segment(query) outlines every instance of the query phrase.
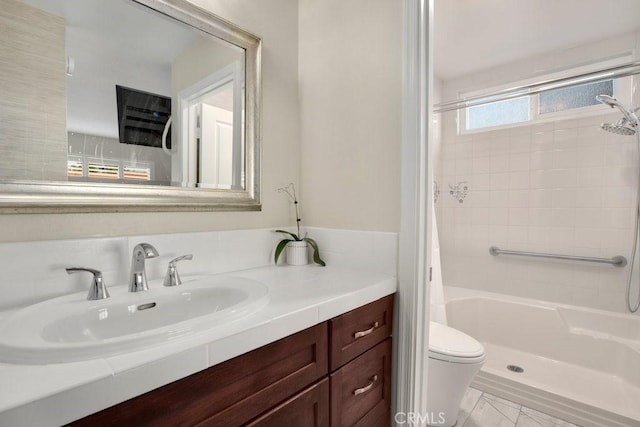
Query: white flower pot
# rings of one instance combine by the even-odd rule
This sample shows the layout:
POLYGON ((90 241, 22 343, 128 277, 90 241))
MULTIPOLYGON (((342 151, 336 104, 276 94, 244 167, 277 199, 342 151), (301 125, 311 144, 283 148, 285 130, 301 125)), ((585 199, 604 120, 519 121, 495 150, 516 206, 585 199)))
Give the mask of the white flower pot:
POLYGON ((292 241, 287 244, 286 249, 286 263, 290 265, 304 265, 308 264, 308 245, 306 241, 292 241))

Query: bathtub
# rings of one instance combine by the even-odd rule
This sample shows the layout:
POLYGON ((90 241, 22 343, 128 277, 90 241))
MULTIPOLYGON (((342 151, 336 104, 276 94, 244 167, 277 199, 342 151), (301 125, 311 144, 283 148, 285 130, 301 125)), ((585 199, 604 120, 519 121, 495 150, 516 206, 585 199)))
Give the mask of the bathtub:
POLYGON ((449 325, 470 335, 482 342, 486 350, 486 362, 472 385, 477 388, 583 426, 640 426, 640 316, 622 314, 454 287, 445 287, 446 310, 449 325))

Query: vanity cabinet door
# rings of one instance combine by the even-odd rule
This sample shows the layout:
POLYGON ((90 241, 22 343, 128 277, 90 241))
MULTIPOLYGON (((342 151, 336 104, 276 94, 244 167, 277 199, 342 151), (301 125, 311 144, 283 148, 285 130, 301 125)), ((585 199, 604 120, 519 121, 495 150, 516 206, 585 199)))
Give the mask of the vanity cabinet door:
POLYGON ((327 324, 323 323, 310 328, 200 372, 82 419, 72 424, 80 426, 193 426, 239 426, 248 422, 286 400, 293 394, 327 375, 327 324))
POLYGON ((257 419, 248 424, 249 427, 329 427, 329 378, 324 379, 293 397, 257 419))
POLYGON ((361 307, 348 312, 329 321, 330 353, 330 371, 335 370, 391 335, 392 331, 393 309, 393 294, 361 307))
POLYGON ((392 350, 391 339, 389 338, 344 366, 330 375, 331 399, 331 427, 340 427, 360 426, 365 427, 390 426, 391 378, 391 358, 392 350))

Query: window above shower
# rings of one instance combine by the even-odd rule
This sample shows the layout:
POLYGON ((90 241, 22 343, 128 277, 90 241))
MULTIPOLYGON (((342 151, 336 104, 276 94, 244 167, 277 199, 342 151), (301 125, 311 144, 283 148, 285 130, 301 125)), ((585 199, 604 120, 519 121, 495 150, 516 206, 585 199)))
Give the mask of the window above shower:
MULTIPOLYGON (((494 88, 491 92, 499 94, 483 97, 481 92, 468 92, 460 94, 462 99, 474 99, 474 105, 459 110, 459 134, 473 133, 549 121, 580 118, 607 112, 607 107, 596 100, 596 95, 607 95, 627 102, 631 95, 631 78, 613 78, 587 82, 581 84, 579 80, 569 86, 551 84, 534 94, 527 94, 523 91, 516 91, 506 96, 502 96, 512 88, 524 87, 531 82, 526 81, 512 82, 501 87, 494 88)), ((618 65, 629 58, 621 58, 615 61, 602 62, 585 67, 575 68, 562 72, 539 77, 538 80, 552 80, 618 65)))

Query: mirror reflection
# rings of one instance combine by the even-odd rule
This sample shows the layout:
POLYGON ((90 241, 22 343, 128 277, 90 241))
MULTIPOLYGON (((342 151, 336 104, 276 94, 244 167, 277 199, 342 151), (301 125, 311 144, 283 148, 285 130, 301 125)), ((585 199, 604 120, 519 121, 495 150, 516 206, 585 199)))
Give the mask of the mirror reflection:
POLYGON ((0 177, 4 182, 25 181, 104 183, 132 185, 149 185, 238 190, 245 189, 244 98, 245 92, 245 50, 128 0, 4 0, 0 16, 6 43, 0 53, 7 78, 0 78, 0 91, 4 94, 0 103, 0 177))

